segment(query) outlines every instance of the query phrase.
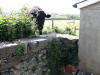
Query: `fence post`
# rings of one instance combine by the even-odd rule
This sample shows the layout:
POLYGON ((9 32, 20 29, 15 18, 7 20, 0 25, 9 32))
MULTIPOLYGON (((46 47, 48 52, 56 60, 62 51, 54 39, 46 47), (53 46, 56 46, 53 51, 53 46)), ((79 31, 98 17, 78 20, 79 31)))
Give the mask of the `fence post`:
POLYGON ((76 32, 77 28, 76 30, 76 26, 74 26, 74 32, 76 32))
POLYGON ((53 30, 54 23, 53 18, 52 21, 52 28, 53 30))

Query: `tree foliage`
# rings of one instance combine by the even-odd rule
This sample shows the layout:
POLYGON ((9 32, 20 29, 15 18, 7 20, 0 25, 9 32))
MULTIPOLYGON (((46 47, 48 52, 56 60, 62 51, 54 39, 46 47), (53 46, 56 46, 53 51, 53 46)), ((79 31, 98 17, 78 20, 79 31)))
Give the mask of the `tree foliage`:
POLYGON ((70 14, 66 15, 67 17, 67 19, 80 19, 80 16, 79 15, 70 14))

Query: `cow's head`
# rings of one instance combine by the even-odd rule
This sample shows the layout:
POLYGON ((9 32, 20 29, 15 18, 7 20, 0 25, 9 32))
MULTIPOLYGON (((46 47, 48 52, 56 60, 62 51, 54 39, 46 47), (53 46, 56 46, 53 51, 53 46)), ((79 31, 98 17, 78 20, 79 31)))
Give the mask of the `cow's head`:
POLYGON ((34 16, 33 17, 37 18, 41 18, 45 19, 46 18, 44 17, 49 18, 52 16, 49 14, 47 14, 43 11, 38 11, 35 13, 30 13, 34 16))

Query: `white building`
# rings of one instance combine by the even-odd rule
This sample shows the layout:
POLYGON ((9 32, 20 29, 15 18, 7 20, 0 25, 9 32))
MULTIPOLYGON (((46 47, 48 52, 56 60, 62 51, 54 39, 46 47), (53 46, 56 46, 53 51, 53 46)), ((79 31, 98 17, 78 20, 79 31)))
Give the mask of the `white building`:
POLYGON ((79 56, 80 62, 79 67, 83 70, 91 72, 95 73, 93 74, 96 75, 100 75, 100 0, 88 0, 80 3, 76 3, 78 4, 74 5, 74 7, 80 8, 81 17, 80 20, 80 29, 79 44, 79 56))

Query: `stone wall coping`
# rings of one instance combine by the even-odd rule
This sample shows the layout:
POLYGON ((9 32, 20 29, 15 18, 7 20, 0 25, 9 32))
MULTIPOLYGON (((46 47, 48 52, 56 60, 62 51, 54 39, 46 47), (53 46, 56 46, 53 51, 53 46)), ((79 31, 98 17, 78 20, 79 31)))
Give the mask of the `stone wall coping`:
POLYGON ((17 46, 17 43, 13 43, 11 44, 10 42, 9 44, 5 44, 1 46, 0 45, 0 49, 5 47, 16 46, 17 46))
MULTIPOLYGON (((35 43, 41 41, 48 40, 52 40, 54 38, 67 38, 69 40, 78 40, 80 38, 77 36, 75 36, 67 34, 49 34, 45 35, 42 35, 38 36, 35 38, 29 38, 19 39, 18 42, 25 43, 30 42, 34 42, 35 43)), ((4 44, 1 46, 0 44, 0 49, 5 47, 16 46, 17 46, 17 45, 16 41, 15 43, 4 44)))
POLYGON ((77 36, 70 35, 66 34, 59 34, 55 36, 58 38, 66 38, 70 40, 75 40, 76 38, 76 40, 80 38, 77 36))

